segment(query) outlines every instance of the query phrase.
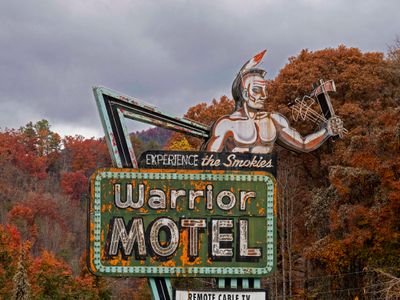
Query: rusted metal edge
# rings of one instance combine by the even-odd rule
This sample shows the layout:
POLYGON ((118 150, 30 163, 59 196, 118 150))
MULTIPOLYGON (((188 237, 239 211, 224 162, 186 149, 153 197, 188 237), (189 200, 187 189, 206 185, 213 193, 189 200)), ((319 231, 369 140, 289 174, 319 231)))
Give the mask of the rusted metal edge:
POLYGON ((111 101, 118 106, 125 117, 147 123, 153 125, 164 127, 173 130, 186 133, 187 134, 202 138, 209 138, 210 128, 203 124, 184 118, 176 117, 159 110, 154 106, 148 104, 138 99, 124 95, 116 91, 103 87, 94 87, 95 90, 111 98, 111 101))

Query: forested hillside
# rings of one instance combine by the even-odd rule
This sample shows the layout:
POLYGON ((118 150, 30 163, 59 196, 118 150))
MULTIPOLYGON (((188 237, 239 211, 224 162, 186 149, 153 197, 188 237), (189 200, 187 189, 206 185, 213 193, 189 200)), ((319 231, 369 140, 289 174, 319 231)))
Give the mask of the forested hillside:
MULTIPOLYGON (((319 78, 336 80, 337 94, 331 94, 336 113, 342 117, 348 132, 343 139, 331 140, 318 150, 309 154, 297 154, 277 147, 278 161, 278 267, 276 273, 262 282, 272 297, 279 298, 320 299, 374 299, 385 298, 396 299, 400 292, 400 45, 395 45, 387 53, 362 53, 359 49, 343 47, 312 52, 304 49, 297 57, 291 57, 275 79, 268 83, 269 100, 266 105, 267 111, 278 111, 286 115, 292 125, 304 135, 317 129, 306 121, 293 122, 287 103, 302 95, 310 93, 312 83, 319 78)), ((146 280, 106 279, 93 277, 85 268, 86 221, 88 194, 88 178, 96 168, 112 165, 105 140, 78 136, 62 138, 43 120, 17 129, 0 131, 0 299, 11 299, 14 292, 28 290, 32 299, 144 299, 149 296, 146 280)), ((180 150, 199 149, 202 141, 157 129, 131 134, 131 139, 138 153, 155 146, 180 150)), ((208 104, 204 103, 191 107, 185 117, 209 125, 219 117, 232 111, 234 102, 225 96, 208 104)))
MULTIPOLYGON (((289 62, 268 85, 269 97, 266 106, 266 111, 278 111, 286 115, 292 125, 304 135, 317 129, 313 124, 306 121, 293 122, 288 104, 297 97, 311 93, 311 84, 318 79, 332 79, 336 82, 337 93, 331 95, 335 111, 343 120, 348 132, 343 139, 331 140, 318 150, 308 154, 297 154, 278 147, 278 220, 279 229, 278 261, 279 267, 275 275, 264 282, 273 297, 301 297, 315 299, 343 299, 355 297, 370 299, 387 296, 396 299, 400 294, 400 141, 400 43, 396 44, 385 57, 383 53, 361 53, 360 49, 343 47, 312 52, 304 49, 298 56, 289 58, 289 62)), ((189 109, 186 117, 209 125, 220 116, 229 113, 233 108, 233 103, 223 96, 219 101, 214 101, 209 105, 203 103, 189 109)), ((170 141, 174 145, 188 143, 188 148, 199 148, 200 141, 175 134, 170 141)))
POLYGON ((154 127, 146 130, 138 131, 130 134, 130 138, 135 151, 135 155, 138 157, 145 151, 153 149, 154 150, 159 150, 164 148, 167 144, 172 134, 172 131, 159 127, 154 127))

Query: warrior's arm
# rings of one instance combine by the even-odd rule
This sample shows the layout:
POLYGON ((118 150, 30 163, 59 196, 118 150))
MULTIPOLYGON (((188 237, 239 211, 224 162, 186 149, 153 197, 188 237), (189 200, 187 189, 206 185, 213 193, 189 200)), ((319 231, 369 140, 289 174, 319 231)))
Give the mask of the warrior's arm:
POLYGON ((206 151, 217 152, 221 152, 224 148, 226 139, 229 134, 230 131, 228 129, 230 121, 226 119, 219 119, 213 126, 211 133, 211 137, 206 146, 206 151))
POLYGON ((308 135, 304 137, 299 134, 295 129, 291 128, 287 119, 279 113, 275 113, 271 114, 272 121, 273 120, 278 133, 277 143, 282 146, 291 150, 305 152, 310 152, 318 148, 332 135, 327 128, 323 128, 314 133, 308 135))

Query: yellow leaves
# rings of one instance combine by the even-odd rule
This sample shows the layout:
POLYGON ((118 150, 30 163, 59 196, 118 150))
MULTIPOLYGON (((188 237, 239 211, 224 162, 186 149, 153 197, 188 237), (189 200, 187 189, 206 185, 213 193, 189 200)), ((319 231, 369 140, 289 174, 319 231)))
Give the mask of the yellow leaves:
POLYGON ((187 139, 183 137, 182 139, 173 141, 167 146, 166 150, 176 150, 187 151, 194 150, 193 148, 189 143, 187 139))

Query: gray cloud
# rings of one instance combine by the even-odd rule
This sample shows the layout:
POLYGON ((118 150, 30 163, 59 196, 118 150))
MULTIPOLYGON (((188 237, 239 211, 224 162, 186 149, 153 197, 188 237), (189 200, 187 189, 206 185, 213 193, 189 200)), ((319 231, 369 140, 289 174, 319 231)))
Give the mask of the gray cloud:
POLYGON ((46 118, 65 134, 69 130, 100 133, 101 128, 91 91, 92 85, 104 85, 155 104, 161 109, 179 115, 183 114, 191 105, 230 93, 230 86, 235 73, 247 59, 262 49, 267 48, 268 52, 264 65, 270 78, 274 77, 287 61, 287 57, 295 55, 303 48, 314 50, 343 44, 360 48, 364 51, 385 51, 388 44, 393 42, 400 27, 400 21, 397 15, 400 8, 400 1, 321 1, 317 0, 297 1, 161 1, 40 1, 22 1, 3 1, 0 5, 0 127, 18 127, 30 121, 46 118))

